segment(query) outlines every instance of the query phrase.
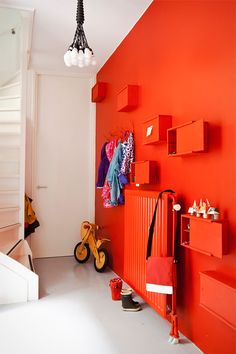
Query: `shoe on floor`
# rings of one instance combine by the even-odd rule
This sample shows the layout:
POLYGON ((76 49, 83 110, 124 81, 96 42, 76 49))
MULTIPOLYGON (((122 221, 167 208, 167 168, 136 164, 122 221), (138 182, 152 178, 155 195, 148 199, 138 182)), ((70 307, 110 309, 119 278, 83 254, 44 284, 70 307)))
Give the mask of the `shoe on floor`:
POLYGON ((134 304, 138 304, 139 306, 139 302, 133 300, 132 295, 133 292, 131 288, 127 288, 127 289, 124 288, 122 289, 120 295, 121 293, 121 298, 123 294, 124 295, 130 295, 131 293, 131 298, 134 304))
POLYGON ((122 290, 121 292, 122 308, 124 311, 128 311, 135 312, 141 310, 141 308, 140 304, 132 299, 132 291, 133 290, 129 289, 130 290, 124 289, 124 291, 122 290))

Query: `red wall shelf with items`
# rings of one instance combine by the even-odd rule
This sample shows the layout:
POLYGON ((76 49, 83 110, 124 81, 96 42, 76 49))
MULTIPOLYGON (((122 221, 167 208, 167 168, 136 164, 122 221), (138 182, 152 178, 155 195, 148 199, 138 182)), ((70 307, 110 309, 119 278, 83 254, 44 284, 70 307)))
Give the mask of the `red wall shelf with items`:
POLYGON ((179 126, 168 129, 167 133, 168 151, 168 156, 178 156, 196 153, 201 152, 206 152, 207 148, 206 142, 207 134, 207 123, 202 120, 195 121, 191 121, 179 126))
POLYGON ((223 255, 227 253, 227 241, 225 229, 225 220, 217 221, 189 215, 190 214, 182 214, 181 217, 181 245, 185 247, 206 255, 209 256, 213 256, 221 259, 223 255))
POLYGON ((235 313, 234 309, 236 308, 236 281, 215 271, 206 271, 204 272, 200 272, 200 306, 208 311, 236 331, 236 320, 235 313))
POLYGON ((132 163, 131 166, 130 183, 133 184, 155 184, 157 181, 157 166, 156 161, 151 161, 147 160, 145 161, 140 161, 132 163))
POLYGON ((138 103, 138 86, 136 85, 128 85, 118 93, 117 100, 117 111, 120 112, 127 112, 132 110, 137 107, 138 103))
POLYGON ((143 144, 155 144, 163 141, 167 141, 167 129, 171 128, 172 124, 172 116, 168 115, 157 115, 157 116, 144 122, 143 125, 143 144))

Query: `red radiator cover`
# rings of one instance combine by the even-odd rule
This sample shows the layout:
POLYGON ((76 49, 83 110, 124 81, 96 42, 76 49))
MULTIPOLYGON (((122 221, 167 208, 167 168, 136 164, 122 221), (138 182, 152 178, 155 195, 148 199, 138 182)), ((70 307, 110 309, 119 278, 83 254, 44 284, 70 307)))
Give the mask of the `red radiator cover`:
MULTIPOLYGON (((172 298, 168 295, 146 292, 146 251, 149 227, 152 219, 153 213, 159 192, 157 191, 129 190, 125 190, 125 233, 124 256, 124 279, 135 291, 161 315, 166 318, 168 314, 168 305, 172 298)), ((155 230, 153 242, 153 255, 171 255, 172 225, 172 205, 169 200, 168 195, 165 193, 162 198, 162 215, 158 212, 156 220, 155 230)))

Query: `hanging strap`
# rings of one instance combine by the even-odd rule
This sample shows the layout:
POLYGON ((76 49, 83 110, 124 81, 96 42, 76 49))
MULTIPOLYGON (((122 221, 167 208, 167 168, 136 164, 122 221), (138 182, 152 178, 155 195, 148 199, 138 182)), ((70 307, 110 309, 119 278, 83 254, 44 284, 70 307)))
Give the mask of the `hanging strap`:
POLYGON ((152 244, 154 231, 156 216, 157 211, 158 207, 159 201, 161 198, 163 193, 176 193, 172 190, 168 189, 161 191, 158 196, 154 211, 152 221, 149 229, 149 233, 148 240, 146 256, 146 260, 151 256, 152 244))

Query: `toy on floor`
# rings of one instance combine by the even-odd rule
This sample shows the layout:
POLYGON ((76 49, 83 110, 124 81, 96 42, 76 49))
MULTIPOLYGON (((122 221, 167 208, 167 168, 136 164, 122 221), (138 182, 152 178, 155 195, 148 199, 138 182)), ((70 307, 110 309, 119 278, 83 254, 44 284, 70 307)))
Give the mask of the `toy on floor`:
POLYGON ((92 252, 94 259, 94 267, 97 272, 103 272, 108 265, 109 257, 108 251, 104 247, 100 247, 106 242, 110 240, 104 238, 102 239, 96 239, 96 232, 99 228, 99 226, 91 223, 87 221, 83 221, 81 225, 81 237, 82 241, 78 243, 75 247, 74 252, 74 256, 76 260, 80 263, 86 263, 90 256, 90 252, 92 252))

